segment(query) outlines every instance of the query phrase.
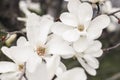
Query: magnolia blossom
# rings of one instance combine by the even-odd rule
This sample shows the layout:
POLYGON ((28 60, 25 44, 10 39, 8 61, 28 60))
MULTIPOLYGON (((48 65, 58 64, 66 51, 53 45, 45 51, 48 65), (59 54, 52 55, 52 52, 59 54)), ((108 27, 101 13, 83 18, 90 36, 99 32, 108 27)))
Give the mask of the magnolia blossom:
POLYGON ((68 4, 68 8, 69 12, 65 12, 61 14, 60 19, 63 22, 61 23, 62 22, 57 22, 53 24, 52 29, 51 29, 54 34, 61 36, 65 39, 63 40, 66 40, 70 42, 74 42, 78 40, 80 38, 84 36, 86 36, 90 39, 98 39, 96 38, 100 37, 101 34, 103 29, 107 27, 109 25, 110 21, 109 17, 107 15, 103 15, 105 14, 99 16, 92 20, 93 12, 92 6, 90 4, 86 3, 80 3, 80 1, 78 0, 69 0, 68 4))
POLYGON ((46 63, 45 65, 42 61, 42 58, 36 54, 35 54, 31 47, 30 50, 28 46, 24 46, 22 45, 27 43, 22 43, 24 38, 22 36, 19 40, 18 38, 17 45, 20 45, 13 48, 2 47, 2 50, 6 56, 7 56, 15 62, 13 62, 1 61, 0 64, 0 73, 2 73, 2 76, 1 74, 0 79, 4 80, 6 79, 13 80, 11 79, 17 80, 18 80, 18 79, 22 73, 25 65, 26 69, 26 74, 28 79, 31 80, 38 80, 36 79, 45 80, 51 80, 54 76, 55 74, 59 74, 56 72, 60 72, 60 70, 59 66, 61 66, 61 64, 66 68, 62 62, 60 62, 60 57, 56 55, 50 56, 45 58, 48 58, 44 60, 46 61, 46 63), (20 41, 21 39, 22 41, 22 42, 20 41), (26 63, 26 65, 23 64, 26 63), (45 71, 44 70, 46 70, 46 74, 45 71), (44 72, 45 74, 43 74, 44 72), (40 75, 41 73, 41 77, 40 75), (11 78, 10 76, 11 74, 11 78))
POLYGON ((10 47, 10 48, 5 47, 1 47, 3 48, 1 49, 6 56, 7 56, 15 62, 14 66, 16 64, 18 67, 18 69, 19 67, 21 71, 22 69, 20 68, 23 68, 23 66, 27 61, 27 65, 26 63, 28 71, 30 72, 34 71, 35 67, 36 69, 37 64, 42 62, 42 58, 41 58, 36 54, 35 53, 33 49, 32 51, 32 49, 29 45, 25 38, 24 37, 20 37, 17 41, 17 46, 10 47))
POLYGON ((99 63, 97 59, 96 58, 101 56, 103 52, 101 48, 102 46, 100 42, 98 41, 83 41, 85 40, 81 41, 81 45, 79 44, 75 44, 79 46, 78 47, 74 47, 74 48, 76 51, 76 52, 75 56, 80 63, 84 68, 90 75, 96 75, 96 71, 95 68, 96 70, 99 66, 99 63), (81 50, 82 44, 87 45, 86 47, 84 46, 83 45, 84 48, 83 49, 84 51, 81 50))
MULTIPOLYGON (((116 8, 112 7, 112 5, 111 1, 106 1, 103 5, 102 7, 101 5, 101 12, 104 14, 110 14, 119 10, 120 10, 119 8, 116 8)), ((110 33, 111 32, 118 30, 118 27, 116 26, 120 26, 118 24, 118 19, 112 15, 110 17, 109 15, 111 22, 110 24, 107 28, 107 29, 110 33)), ((120 15, 120 12, 119 12, 113 15, 117 16, 119 19, 120 15)))
MULTIPOLYGON (((59 53, 54 52, 50 51, 52 49, 53 51, 55 45, 53 45, 55 44, 51 45, 51 49, 49 49, 50 52, 54 54, 60 55, 65 59, 71 58, 72 57, 76 57, 77 59, 80 63, 90 75, 96 75, 96 71, 95 68, 96 70, 99 66, 99 63, 97 59, 96 58, 101 56, 103 52, 101 48, 102 46, 102 44, 98 41, 97 40, 95 41, 88 39, 86 38, 88 37, 82 37, 82 38, 75 42, 71 44, 72 43, 69 43, 71 48, 65 48, 65 49, 63 48, 63 52, 59 51, 58 51, 59 53), (70 51, 74 54, 61 55, 61 53, 65 53, 64 51, 66 51, 70 53, 69 51, 70 51)), ((55 39, 51 39, 51 40, 50 42, 55 40, 58 41, 55 39)), ((56 52, 58 50, 60 50, 56 48, 56 52)))

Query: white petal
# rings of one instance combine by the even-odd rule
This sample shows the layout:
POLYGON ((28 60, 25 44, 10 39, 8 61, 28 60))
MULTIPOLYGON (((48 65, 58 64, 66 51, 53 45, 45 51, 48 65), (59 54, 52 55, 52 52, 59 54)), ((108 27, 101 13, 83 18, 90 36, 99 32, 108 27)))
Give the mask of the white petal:
POLYGON ((55 74, 57 75, 55 76, 61 76, 66 70, 67 72, 67 67, 61 62, 60 61, 59 67, 57 69, 55 74))
POLYGON ((87 64, 91 66, 92 68, 97 69, 99 67, 99 63, 98 60, 90 55, 84 55, 84 59, 86 60, 87 64))
POLYGON ((24 47, 13 47, 9 48, 11 49, 11 55, 13 60, 18 64, 22 64, 28 60, 32 55, 33 57, 33 54, 35 54, 33 50, 30 48, 26 46, 24 47))
MULTIPOLYGON (((43 19, 39 22, 40 24, 39 28, 40 26, 39 30, 40 28, 39 35, 37 37, 39 42, 37 43, 42 42, 40 43, 45 44, 47 39, 47 37, 50 31, 50 29, 53 23, 53 19, 50 19, 53 17, 49 16, 45 16, 41 18, 43 19)), ((38 34, 38 33, 37 32, 37 34, 38 34)))
POLYGON ((82 52, 88 48, 88 47, 93 41, 88 40, 86 37, 82 37, 84 38, 81 38, 77 41, 73 43, 73 48, 78 52, 82 52))
POLYGON ((96 70, 88 65, 89 64, 86 64, 84 60, 83 60, 79 57, 77 57, 78 61, 80 62, 83 67, 88 73, 89 74, 93 76, 97 75, 96 74, 96 70))
POLYGON ((63 36, 64 40, 68 41, 69 42, 73 42, 78 40, 80 36, 80 34, 78 30, 76 29, 72 29, 74 30, 69 30, 63 33, 63 36))
POLYGON ((110 23, 110 20, 108 16, 106 15, 101 15, 97 17, 91 22, 89 27, 87 31, 88 31, 88 35, 92 37, 94 39, 98 38, 101 34, 103 29, 107 27, 110 23))
POLYGON ((73 29, 73 28, 60 22, 57 22, 53 24, 51 30, 54 34, 61 36, 65 31, 73 29))
POLYGON ((65 24, 70 26, 77 27, 78 25, 78 21, 77 16, 74 15, 74 14, 66 12, 62 13, 60 16, 60 20, 65 24))
POLYGON ((17 46, 23 46, 27 44, 27 41, 25 37, 20 37, 17 41, 17 46))
POLYGON ((40 25, 39 23, 41 19, 42 18, 37 15, 33 13, 31 14, 30 14, 26 17, 28 17, 26 23, 26 25, 27 37, 30 42, 30 44, 35 45, 36 43, 37 38, 39 33, 38 33, 40 30, 39 31, 40 25))
POLYGON ((74 69, 69 70, 62 74, 62 76, 58 77, 59 78, 55 80, 87 80, 87 77, 83 69, 81 68, 72 68, 74 69))
POLYGON ((8 48, 4 46, 1 48, 1 50, 3 53, 4 54, 9 58, 12 59, 11 52, 10 53, 10 48, 8 48))
POLYGON ((47 67, 49 79, 52 79, 54 76, 58 67, 60 64, 60 57, 56 55, 52 56, 47 62, 47 67))
POLYGON ((90 54, 94 57, 101 57, 103 53, 103 50, 99 50, 95 52, 93 52, 90 54))
POLYGON ((82 24, 82 25, 86 23, 87 22, 88 22, 92 19, 93 13, 92 6, 90 4, 86 3, 82 3, 77 9, 78 9, 78 15, 80 24, 82 24))
POLYGON ((93 45, 92 43, 88 49, 86 49, 85 53, 89 54, 90 53, 95 52, 101 49, 102 47, 102 45, 100 41, 97 40, 93 42, 93 45))
POLYGON ((79 0, 69 0, 68 5, 67 6, 70 13, 77 14, 78 12, 78 8, 81 3, 79 0))
MULTIPOLYGON (((71 54, 67 55, 62 55, 61 57, 64 59, 68 59, 73 57, 74 55, 75 54, 71 54)), ((75 52, 74 51, 74 53, 75 53, 75 52)))
POLYGON ((39 63, 40 64, 42 62, 42 58, 35 53, 34 54, 30 56, 28 60, 26 61, 27 65, 26 63, 26 67, 29 73, 30 71, 31 73, 35 71, 39 63))
POLYGON ((47 44, 47 48, 46 50, 47 52, 45 53, 52 54, 56 54, 62 56, 63 55, 67 55, 65 56, 70 55, 74 55, 74 53, 75 53, 73 48, 70 46, 69 47, 69 43, 68 43, 59 37, 60 38, 57 37, 52 38, 47 44))
POLYGON ((33 46, 39 44, 40 45, 41 44, 42 45, 46 42, 48 33, 49 33, 50 28, 53 23, 53 19, 52 21, 51 18, 47 16, 43 16, 41 19, 37 14, 36 16, 35 14, 31 16, 33 17, 32 19, 30 15, 28 18, 27 25, 26 24, 27 28, 26 26, 27 31, 27 35, 28 39, 31 43, 33 46), (35 17, 37 18, 34 18, 35 17))
MULTIPOLYGON (((0 79, 3 80, 18 80, 19 76, 20 78, 21 72, 17 72, 19 71, 16 72, 4 73, 0 75, 0 79)), ((25 80, 24 76, 22 79, 23 80, 25 80)))
POLYGON ((4 73, 17 71, 18 68, 16 64, 12 62, 2 61, 0 63, 0 73, 4 73))
POLYGON ((47 69, 45 64, 43 63, 39 64, 38 65, 34 72, 30 73, 31 72, 26 72, 26 73, 28 80, 49 80, 48 77, 47 69))
POLYGON ((97 27, 97 29, 102 29, 106 28, 109 24, 110 22, 110 18, 106 15, 101 15, 99 16, 92 20, 92 21, 88 30, 91 28, 93 28, 97 27))
POLYGON ((99 38, 102 34, 102 31, 104 30, 93 28, 95 29, 93 29, 90 31, 88 31, 87 37, 90 39, 95 39, 99 38))

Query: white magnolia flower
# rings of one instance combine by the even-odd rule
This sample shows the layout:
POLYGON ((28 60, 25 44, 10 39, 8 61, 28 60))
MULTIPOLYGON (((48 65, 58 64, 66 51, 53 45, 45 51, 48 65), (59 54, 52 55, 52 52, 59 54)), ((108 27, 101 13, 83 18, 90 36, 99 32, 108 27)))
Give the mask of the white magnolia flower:
MULTIPOLYGON (((37 56, 36 58, 34 55, 35 53, 27 52, 26 48, 24 46, 20 46, 24 48, 19 50, 16 48, 14 48, 14 51, 10 48, 11 49, 6 49, 8 48, 4 47, 1 49, 5 52, 5 49, 7 53, 4 53, 9 57, 9 55, 14 62, 1 61, 0 64, 0 73, 2 73, 2 76, 1 74, 0 79, 5 80, 18 80, 18 79, 22 73, 24 65, 21 63, 25 63, 26 61, 26 74, 28 79, 31 80, 51 80, 53 78, 57 71, 56 71, 58 67, 59 69, 60 62, 63 65, 60 61, 60 57, 56 55, 54 55, 47 60, 46 59, 46 63, 45 65, 42 61, 41 63, 41 58, 39 57, 37 56), (18 50, 18 52, 16 51, 15 50, 18 50), (15 52, 17 53, 12 53, 15 52), (37 59, 39 58, 39 60, 37 59), (13 54, 10 54, 11 53, 13 54)), ((19 46, 18 48, 20 48, 19 46)))
POLYGON ((40 17, 34 14, 30 14, 29 16, 28 14, 28 18, 26 23, 26 27, 28 40, 34 51, 36 51, 37 54, 43 57, 45 56, 43 55, 52 54, 66 55, 73 54, 71 48, 68 43, 60 38, 57 37, 53 35, 51 39, 50 37, 52 36, 49 36, 51 26, 53 23, 53 21, 50 16, 46 16, 40 17))
POLYGON ((53 24, 52 28, 52 32, 57 35, 61 36, 65 39, 64 40, 70 41, 68 42, 73 42, 78 40, 81 37, 86 36, 91 39, 98 39, 96 38, 100 37, 101 34, 103 29, 107 27, 109 25, 110 21, 109 17, 106 15, 101 15, 92 20, 93 13, 92 6, 90 4, 86 3, 80 3, 80 1, 78 0, 70 0, 68 4, 68 8, 69 12, 65 12, 61 14, 60 19, 63 22, 61 23, 62 22, 57 22, 53 24))
MULTIPOLYGON (((28 66, 26 66, 29 72, 30 72, 34 71, 37 65, 37 64, 42 62, 42 58, 39 57, 29 45, 25 38, 24 37, 20 37, 17 41, 17 46, 13 46, 9 48, 5 47, 2 47, 1 49, 6 56, 13 60, 15 64, 14 65, 16 64, 18 67, 23 67, 24 63, 28 63, 26 65, 28 66)), ((14 67, 13 65, 12 67, 14 67)))
POLYGON ((73 46, 76 51, 76 52, 75 56, 80 63, 84 68, 90 75, 96 75, 96 71, 95 68, 96 70, 99 66, 99 63, 97 59, 96 58, 101 56, 103 52, 101 48, 102 46, 102 44, 98 41, 86 41, 88 40, 85 41, 84 39, 80 41, 77 41, 80 43, 75 43, 77 44, 73 46), (83 49, 82 47, 83 45, 83 49), (85 46, 86 45, 88 46, 85 46))
POLYGON ((50 30, 52 23, 53 25, 53 20, 51 16, 47 15, 46 15, 42 17, 39 16, 33 13, 31 13, 27 15, 26 27, 27 35, 28 40, 30 44, 36 52, 40 55, 44 55, 45 53, 46 43, 48 39, 48 37, 50 30))
MULTIPOLYGON (((110 14, 119 10, 120 10, 120 8, 116 8, 112 7, 112 5, 111 1, 106 1, 103 5, 102 7, 101 5, 101 12, 104 14, 110 14)), ((111 22, 110 24, 107 28, 107 29, 110 33, 111 32, 118 30, 118 19, 112 15, 110 17, 109 15, 111 22)), ((119 19, 120 17, 120 12, 119 12, 113 15, 117 16, 119 19)))

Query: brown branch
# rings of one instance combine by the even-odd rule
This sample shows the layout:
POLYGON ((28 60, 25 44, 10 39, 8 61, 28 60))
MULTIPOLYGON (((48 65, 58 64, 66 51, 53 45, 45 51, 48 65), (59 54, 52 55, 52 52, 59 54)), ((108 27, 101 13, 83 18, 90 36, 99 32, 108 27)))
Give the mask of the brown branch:
POLYGON ((106 79, 107 80, 118 80, 120 77, 120 73, 118 73, 116 74, 111 77, 106 79))
POLYGON ((22 80, 23 76, 26 80, 28 80, 25 73, 26 71, 26 63, 24 63, 23 70, 18 80, 22 80))
POLYGON ((117 44, 111 47, 103 49, 103 51, 109 51, 116 48, 120 46, 120 43, 117 44))
POLYGON ((107 15, 113 15, 119 12, 120 12, 120 10, 118 10, 109 14, 107 15))

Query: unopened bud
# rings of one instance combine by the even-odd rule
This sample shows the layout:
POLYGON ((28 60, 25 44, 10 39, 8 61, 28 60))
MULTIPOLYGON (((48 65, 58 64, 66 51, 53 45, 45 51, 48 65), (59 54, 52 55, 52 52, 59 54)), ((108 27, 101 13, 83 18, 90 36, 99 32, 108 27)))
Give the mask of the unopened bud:
POLYGON ((5 42, 7 46, 10 46, 15 40, 17 36, 17 34, 14 34, 10 35, 10 36, 5 42))

